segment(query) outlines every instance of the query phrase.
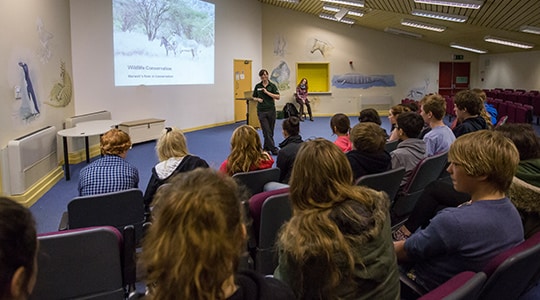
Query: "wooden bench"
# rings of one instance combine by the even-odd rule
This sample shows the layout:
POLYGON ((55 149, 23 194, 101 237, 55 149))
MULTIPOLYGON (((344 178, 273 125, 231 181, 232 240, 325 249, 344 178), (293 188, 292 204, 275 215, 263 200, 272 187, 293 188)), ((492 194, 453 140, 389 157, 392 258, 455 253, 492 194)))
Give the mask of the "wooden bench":
POLYGON ((133 144, 158 139, 161 133, 164 128, 164 124, 165 120, 153 118, 145 119, 124 122, 118 125, 119 129, 129 134, 133 144))

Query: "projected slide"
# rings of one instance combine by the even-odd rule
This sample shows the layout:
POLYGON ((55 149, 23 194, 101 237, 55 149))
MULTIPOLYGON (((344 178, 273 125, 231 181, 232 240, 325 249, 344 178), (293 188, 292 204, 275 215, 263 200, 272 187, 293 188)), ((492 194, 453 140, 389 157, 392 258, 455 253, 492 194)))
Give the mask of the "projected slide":
POLYGON ((115 86, 158 85, 205 84, 214 84, 215 4, 200 0, 113 0, 114 73, 115 73, 115 86))

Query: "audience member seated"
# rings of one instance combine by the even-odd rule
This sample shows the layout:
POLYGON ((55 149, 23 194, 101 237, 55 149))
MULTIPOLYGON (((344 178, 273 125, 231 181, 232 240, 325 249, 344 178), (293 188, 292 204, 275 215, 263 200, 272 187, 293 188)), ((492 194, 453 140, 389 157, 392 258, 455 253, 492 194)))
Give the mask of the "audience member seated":
POLYGON ((267 169, 272 167, 274 163, 274 159, 266 152, 262 150, 262 146, 259 134, 257 132, 251 125, 242 125, 234 130, 231 139, 231 151, 228 157, 221 165, 219 169, 222 172, 231 175, 241 172, 245 172, 262 169, 267 169))
POLYGON ((424 125, 424 121, 418 113, 412 112, 406 112, 398 115, 396 128, 398 136, 401 141, 395 150, 390 153, 392 168, 405 167, 405 174, 401 184, 402 188, 406 184, 413 171, 421 160, 426 157, 426 143, 421 139, 417 138, 424 125))
POLYGON ((523 241, 523 227, 518 212, 510 200, 505 196, 505 192, 510 186, 519 161, 519 153, 511 141, 498 132, 488 131, 479 131, 459 137, 452 145, 449 151, 449 170, 455 190, 470 195, 470 200, 457 207, 443 209, 432 219, 427 227, 417 231, 404 241, 394 242, 396 254, 404 275, 429 291, 435 288, 460 272, 467 271, 480 272, 493 257, 523 241))
POLYGON ((337 146, 324 138, 304 142, 299 151, 294 164, 294 170, 290 182, 290 198, 293 209, 293 215, 290 221, 283 226, 278 241, 279 263, 273 276, 288 283, 296 294, 297 299, 399 299, 399 284, 396 260, 392 247, 390 231, 389 201, 385 193, 352 184, 352 171, 346 157, 337 146))
POLYGON ((520 158, 516 174, 508 192, 508 196, 517 208, 521 216, 524 227, 525 238, 528 238, 540 230, 540 142, 534 130, 530 124, 505 124, 495 129, 513 141, 519 152, 520 158))
POLYGON ((37 275, 37 252, 38 244, 34 219, 29 210, 12 200, 5 197, 0 197, 0 299, 28 299, 34 287, 37 275))
POLYGON ((300 118, 293 116, 286 119, 282 122, 282 132, 285 139, 279 144, 280 150, 277 157, 276 165, 280 170, 280 182, 287 184, 291 175, 292 171, 292 167, 297 153, 300 146, 303 141, 301 136, 299 135, 300 129, 300 118))
POLYGON ((183 172, 190 171, 199 167, 208 168, 209 166, 206 161, 189 153, 185 137, 181 130, 176 128, 166 127, 157 142, 156 147, 156 152, 160 162, 153 167, 151 176, 144 195, 144 199, 145 205, 149 206, 157 189, 174 175, 183 172))
POLYGON ((172 188, 158 190, 154 199, 153 222, 143 242, 143 249, 140 259, 141 265, 146 272, 146 280, 150 299, 294 299, 294 294, 285 284, 274 278, 266 278, 259 274, 248 270, 236 272, 241 256, 245 250, 247 236, 243 206, 241 202, 245 200, 236 183, 233 179, 209 168, 200 168, 193 171, 181 173, 170 180, 172 188))
POLYGON ((484 105, 482 110, 480 114, 485 119, 487 124, 490 129, 497 123, 497 119, 498 113, 496 108, 492 105, 487 102, 487 96, 485 92, 481 89, 476 88, 471 90, 476 94, 482 101, 484 105))
POLYGON ((420 102, 421 104, 421 110, 420 114, 425 122, 432 129, 424 135, 423 139, 426 145, 426 152, 427 156, 431 156, 440 153, 449 151, 450 146, 455 140, 455 136, 452 131, 443 121, 446 110, 446 101, 441 95, 433 94, 424 97, 420 102))
MULTIPOLYGON (((540 190, 540 150, 540 144, 532 126, 527 124, 506 124, 495 129, 514 142, 520 156, 520 160, 517 171, 509 192, 509 197, 517 208, 522 218, 526 237, 528 237, 540 230, 540 201, 537 201, 540 190)), ((436 215, 437 211, 447 207, 456 207, 470 199, 470 195, 456 191, 452 184, 442 181, 434 181, 426 187, 415 206, 412 213, 404 224, 392 234, 395 241, 406 239, 419 228, 425 228, 429 223, 430 219, 436 215)))
MULTIPOLYGON (((367 108, 360 111, 358 119, 359 122, 370 122, 375 123, 380 126, 382 125, 382 122, 379 114, 378 111, 372 108, 367 108)), ((385 138, 388 139, 388 134, 385 129, 381 127, 381 129, 383 129, 385 134, 385 138)))
POLYGON ((369 122, 362 122, 354 126, 351 131, 350 136, 353 148, 352 150, 346 153, 347 158, 352 168, 354 181, 355 180, 364 175, 379 173, 389 170, 391 166, 391 158, 389 153, 385 151, 386 138, 384 130, 380 126, 375 123, 369 122))
POLYGON ((453 130, 454 134, 457 138, 465 134, 479 130, 488 129, 488 126, 485 119, 480 115, 484 104, 477 94, 469 90, 462 90, 455 95, 454 100, 455 105, 454 110, 459 123, 456 126, 453 130))
POLYGON ((102 157, 98 159, 82 169, 80 173, 78 188, 80 196, 108 193, 134 188, 138 188, 139 178, 138 169, 125 160, 128 151, 132 146, 130 138, 128 134, 118 129, 111 129, 101 136, 100 145, 102 157))
POLYGON ((349 117, 342 113, 338 113, 333 115, 330 121, 330 126, 332 130, 333 134, 337 135, 337 139, 333 142, 345 153, 352 150, 352 144, 349 138, 350 125, 350 121, 349 117))
POLYGON ((409 112, 411 111, 409 107, 403 104, 399 104, 394 106, 389 110, 388 120, 389 119, 391 126, 391 133, 389 139, 388 137, 388 141, 392 141, 400 139, 399 138, 397 128, 397 119, 398 115, 405 112, 409 112))

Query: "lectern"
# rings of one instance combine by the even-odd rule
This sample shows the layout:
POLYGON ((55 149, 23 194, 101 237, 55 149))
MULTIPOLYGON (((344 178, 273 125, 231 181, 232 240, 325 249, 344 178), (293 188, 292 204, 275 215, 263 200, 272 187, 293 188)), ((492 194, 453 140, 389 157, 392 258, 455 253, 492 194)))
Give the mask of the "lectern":
POLYGON ((253 91, 245 91, 244 94, 244 98, 246 99, 247 109, 246 117, 247 121, 246 122, 247 124, 252 126, 257 129, 260 128, 260 125, 257 114, 257 104, 258 102, 253 99, 253 91))

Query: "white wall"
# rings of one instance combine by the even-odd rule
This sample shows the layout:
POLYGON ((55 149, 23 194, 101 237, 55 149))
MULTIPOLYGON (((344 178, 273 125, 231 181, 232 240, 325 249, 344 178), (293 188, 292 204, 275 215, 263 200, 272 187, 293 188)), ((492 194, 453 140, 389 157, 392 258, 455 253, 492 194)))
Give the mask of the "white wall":
POLYGON ((101 110, 110 110, 113 119, 126 121, 152 117, 166 119, 166 124, 186 129, 234 121, 233 63, 234 59, 252 59, 254 67, 260 65, 262 58, 260 33, 262 30, 260 2, 248 0, 209 1, 215 3, 216 18, 215 33, 215 84, 211 85, 146 86, 126 87, 114 87, 113 66, 112 9, 111 0, 71 0, 73 67, 76 92, 76 115, 101 110))
POLYGON ((313 108, 316 114, 332 114, 337 112, 350 113, 358 113, 363 97, 390 96, 394 104, 398 103, 409 94, 410 90, 423 88, 428 83, 425 93, 438 92, 439 61, 447 62, 452 61, 453 54, 464 54, 464 62, 471 62, 471 87, 476 87, 478 83, 477 71, 478 55, 450 48, 433 45, 418 39, 403 37, 369 29, 356 25, 351 26, 328 20, 324 20, 312 15, 298 13, 294 11, 263 4, 263 62, 270 71, 283 60, 289 65, 291 72, 291 90, 281 91, 283 100, 292 101, 294 88, 298 82, 296 75, 296 63, 310 61, 329 62, 331 75, 350 73, 360 73, 364 75, 394 75, 396 87, 378 87, 345 89, 332 86, 332 96, 318 96, 313 108), (332 49, 323 57, 319 52, 311 53, 314 37, 330 44, 332 49), (274 54, 273 47, 275 36, 283 36, 286 41, 286 51, 283 57, 274 54), (352 69, 348 62, 353 61, 352 69))
POLYGON ((508 88, 530 90, 540 90, 540 51, 532 51, 528 52, 524 52, 508 54, 492 55, 482 55, 480 59, 478 71, 482 88, 508 88))

